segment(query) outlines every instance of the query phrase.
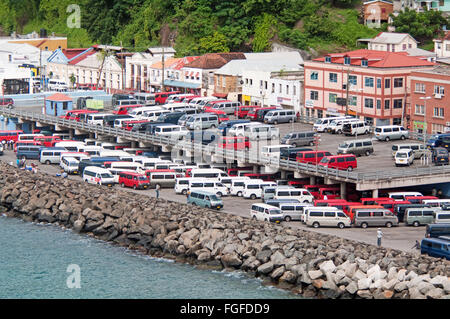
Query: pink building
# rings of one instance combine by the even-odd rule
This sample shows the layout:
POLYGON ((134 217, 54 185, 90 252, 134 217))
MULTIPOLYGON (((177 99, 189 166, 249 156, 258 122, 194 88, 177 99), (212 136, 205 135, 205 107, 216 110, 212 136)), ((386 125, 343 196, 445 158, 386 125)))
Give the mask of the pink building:
POLYGON ((305 77, 305 106, 303 114, 307 116, 319 117, 345 115, 355 115, 360 118, 377 125, 401 124, 406 117, 409 104, 410 82, 410 72, 431 69, 435 64, 427 61, 425 57, 413 57, 404 52, 388 52, 363 49, 344 53, 330 54, 304 63, 305 77), (348 100, 348 107, 344 106, 348 100))

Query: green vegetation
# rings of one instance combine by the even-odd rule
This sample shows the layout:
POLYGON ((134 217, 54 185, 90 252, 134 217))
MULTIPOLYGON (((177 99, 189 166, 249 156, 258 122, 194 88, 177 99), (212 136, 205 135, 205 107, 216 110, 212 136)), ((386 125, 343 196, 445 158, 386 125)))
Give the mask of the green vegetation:
MULTIPOLYGON (((356 49, 356 39, 372 37, 381 30, 369 29, 361 23, 358 10, 354 8, 362 2, 358 0, 176 0, 15 0, 0 0, 0 25, 6 34, 14 31, 26 33, 44 28, 51 32, 68 35, 70 47, 86 47, 94 43, 121 45, 131 50, 144 50, 150 46, 159 45, 173 45, 180 56, 202 54, 206 52, 249 51, 269 51, 271 42, 275 40, 307 51, 310 47, 319 53, 356 49), (73 12, 67 12, 68 5, 76 3, 81 7, 81 28, 68 28, 67 21, 73 12)), ((434 27, 441 23, 433 17, 426 21, 418 20, 426 28, 431 22, 434 27)), ((421 31, 416 26, 413 31, 420 35, 429 36, 429 31, 421 31)), ((414 23, 407 23, 406 27, 415 27, 414 23)))

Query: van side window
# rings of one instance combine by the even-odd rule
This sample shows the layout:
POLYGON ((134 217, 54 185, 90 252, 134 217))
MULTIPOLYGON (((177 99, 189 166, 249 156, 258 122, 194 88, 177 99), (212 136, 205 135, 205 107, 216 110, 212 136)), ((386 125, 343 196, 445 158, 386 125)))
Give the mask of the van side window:
POLYGON ((373 213, 373 217, 383 217, 383 212, 373 212, 372 215, 373 213))
POLYGON ((338 157, 337 160, 338 163, 341 163, 345 162, 345 158, 341 157, 338 157))
POLYGON ((325 217, 335 217, 335 212, 325 212, 325 217))
POLYGON ((346 162, 352 162, 356 159, 353 157, 347 157, 346 160, 346 162))
POLYGON ((337 213, 338 217, 346 217, 346 215, 344 213, 340 212, 337 213))
POLYGON ((358 217, 368 217, 370 216, 370 212, 358 212, 358 217))
POLYGON ((312 217, 323 217, 323 212, 311 212, 308 214, 312 217))

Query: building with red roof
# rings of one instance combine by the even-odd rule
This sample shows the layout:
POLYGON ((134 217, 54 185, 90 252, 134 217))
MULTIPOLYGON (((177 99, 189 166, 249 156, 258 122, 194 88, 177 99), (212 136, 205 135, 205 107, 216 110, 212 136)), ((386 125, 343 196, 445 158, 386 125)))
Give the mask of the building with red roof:
POLYGON ((50 115, 57 116, 64 115, 68 110, 72 110, 73 108, 73 99, 68 96, 64 94, 60 93, 55 93, 45 99, 45 114, 50 115))
POLYGON ((315 117, 354 115, 375 125, 406 124, 407 114, 410 102, 410 72, 432 69, 436 63, 429 62, 426 57, 411 56, 406 52, 389 52, 362 49, 343 53, 330 54, 304 63, 305 77, 303 115, 315 117))

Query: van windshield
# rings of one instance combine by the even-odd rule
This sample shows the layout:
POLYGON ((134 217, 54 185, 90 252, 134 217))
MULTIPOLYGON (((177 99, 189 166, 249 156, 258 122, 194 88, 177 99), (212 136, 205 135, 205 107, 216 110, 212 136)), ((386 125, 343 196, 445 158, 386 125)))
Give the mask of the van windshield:
POLYGON ((272 215, 277 215, 281 214, 281 211, 278 209, 269 209, 269 214, 272 215))
POLYGON ((321 124, 324 122, 322 121, 324 120, 320 119, 316 121, 315 124, 321 124))
POLYGON ((329 162, 329 158, 325 157, 324 156, 320 162, 321 163, 328 163, 329 162))
POLYGON ((401 152, 397 152, 396 155, 397 158, 407 158, 407 153, 401 152))
POLYGON ((209 196, 212 201, 219 201, 219 198, 215 195, 211 195, 209 196))
POLYGON ((108 173, 103 173, 99 176, 101 176, 101 178, 112 178, 114 177, 110 174, 108 173))
POLYGON ((340 148, 344 149, 349 148, 350 145, 347 143, 342 143, 344 144, 340 144, 339 147, 340 148))

